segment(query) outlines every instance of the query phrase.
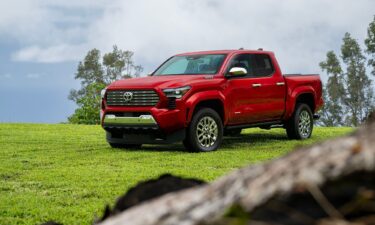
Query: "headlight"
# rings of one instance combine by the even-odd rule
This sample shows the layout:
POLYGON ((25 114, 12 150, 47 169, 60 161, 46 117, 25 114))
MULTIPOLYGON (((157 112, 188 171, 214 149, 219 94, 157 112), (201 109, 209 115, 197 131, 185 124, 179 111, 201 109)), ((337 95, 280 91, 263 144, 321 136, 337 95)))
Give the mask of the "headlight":
POLYGON ((190 86, 183 86, 185 87, 173 88, 165 89, 163 90, 164 94, 168 97, 173 97, 179 99, 183 97, 191 88, 190 86))
POLYGON ((106 92, 106 88, 104 89, 102 89, 101 92, 101 97, 103 100, 106 92))

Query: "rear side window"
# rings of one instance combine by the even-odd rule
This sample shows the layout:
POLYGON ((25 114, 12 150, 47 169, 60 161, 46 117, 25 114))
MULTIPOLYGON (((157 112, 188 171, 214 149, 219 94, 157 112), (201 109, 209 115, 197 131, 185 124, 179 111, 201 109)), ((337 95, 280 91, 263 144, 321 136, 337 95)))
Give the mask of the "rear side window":
POLYGON ((271 60, 269 56, 265 54, 252 54, 252 60, 253 76, 258 77, 270 76, 273 74, 274 70, 271 60))

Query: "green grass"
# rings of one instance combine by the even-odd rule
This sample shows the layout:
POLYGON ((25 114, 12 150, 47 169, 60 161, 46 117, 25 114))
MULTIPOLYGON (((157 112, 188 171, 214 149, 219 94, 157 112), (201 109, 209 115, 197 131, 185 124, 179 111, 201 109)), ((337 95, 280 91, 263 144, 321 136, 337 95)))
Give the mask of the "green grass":
POLYGON ((196 154, 183 151, 182 145, 146 146, 138 150, 127 150, 111 149, 105 141, 104 132, 99 126, 71 125, 25 124, 0 124, 0 224, 36 224, 50 220, 54 220, 67 224, 90 224, 95 215, 100 216, 106 204, 113 204, 116 198, 139 181, 156 177, 166 172, 187 177, 194 177, 210 181, 231 171, 245 165, 271 159, 292 151, 296 146, 307 145, 322 140, 350 132, 351 128, 316 128, 311 139, 304 141, 292 141, 287 139, 284 130, 278 129, 267 131, 256 129, 243 130, 241 137, 229 138, 225 139, 221 148, 216 152, 196 154))

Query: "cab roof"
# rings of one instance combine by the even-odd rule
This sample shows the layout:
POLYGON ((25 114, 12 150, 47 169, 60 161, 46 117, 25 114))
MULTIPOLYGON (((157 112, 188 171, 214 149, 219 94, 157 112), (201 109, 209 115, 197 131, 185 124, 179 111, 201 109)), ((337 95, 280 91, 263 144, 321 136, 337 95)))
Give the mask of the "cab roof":
POLYGON ((188 52, 175 55, 176 56, 194 55, 207 54, 227 54, 244 53, 261 53, 272 54, 274 53, 270 51, 256 50, 238 49, 240 50, 218 50, 202 51, 188 52))

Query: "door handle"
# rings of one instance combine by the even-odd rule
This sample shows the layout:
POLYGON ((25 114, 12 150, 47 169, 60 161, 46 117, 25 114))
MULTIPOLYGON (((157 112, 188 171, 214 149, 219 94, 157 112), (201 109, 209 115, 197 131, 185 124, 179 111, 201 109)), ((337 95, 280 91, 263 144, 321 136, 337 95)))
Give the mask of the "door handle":
POLYGON ((277 82, 276 85, 279 86, 284 86, 285 84, 285 82, 277 82))
POLYGON ((256 84, 252 84, 252 87, 259 87, 263 86, 259 83, 254 83, 256 84))

